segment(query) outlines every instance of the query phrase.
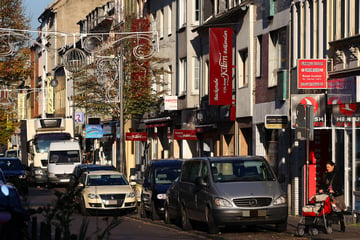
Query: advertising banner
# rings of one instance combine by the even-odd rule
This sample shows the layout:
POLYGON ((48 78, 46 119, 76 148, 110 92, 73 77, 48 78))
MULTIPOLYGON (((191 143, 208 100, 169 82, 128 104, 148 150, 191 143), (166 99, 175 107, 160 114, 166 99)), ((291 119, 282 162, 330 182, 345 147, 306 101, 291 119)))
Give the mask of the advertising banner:
POLYGON ((326 89, 327 87, 327 63, 326 59, 299 59, 298 62, 298 89, 326 89))
POLYGON ((210 60, 209 65, 210 70, 209 79, 209 101, 210 105, 232 105, 232 50, 233 32, 232 28, 210 28, 209 35, 210 42, 209 45, 209 56, 210 60))
POLYGON ((342 103, 344 104, 340 104, 332 105, 332 123, 335 127, 342 128, 349 128, 351 127, 360 128, 360 103, 342 103))
POLYGON ((311 105, 313 106, 314 116, 314 129, 318 129, 325 128, 326 126, 326 104, 325 95, 323 94, 293 94, 291 97, 291 127, 295 129, 295 125, 297 118, 297 114, 296 110, 299 104, 306 105, 311 105))
POLYGON ((86 138, 102 138, 103 136, 103 132, 102 125, 100 124, 87 124, 86 127, 86 138))

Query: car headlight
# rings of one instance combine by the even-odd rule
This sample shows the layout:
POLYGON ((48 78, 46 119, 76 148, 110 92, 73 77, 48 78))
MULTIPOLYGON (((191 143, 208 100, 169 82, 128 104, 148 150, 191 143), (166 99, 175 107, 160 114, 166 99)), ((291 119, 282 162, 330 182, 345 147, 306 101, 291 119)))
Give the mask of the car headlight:
POLYGON ((285 204, 287 201, 286 195, 282 195, 278 197, 279 198, 274 199, 273 204, 276 205, 285 204))
POLYGON ((131 192, 127 193, 126 197, 130 198, 134 198, 135 197, 135 193, 134 192, 131 192))
POLYGON ((163 200, 161 199, 166 199, 166 194, 162 193, 164 194, 157 194, 157 199, 163 200))
POLYGON ((18 178, 21 179, 26 179, 26 175, 19 175, 18 178))
POLYGON ((98 195, 94 193, 89 193, 88 196, 89 199, 97 199, 98 197, 98 195))
POLYGON ((35 175, 42 175, 45 173, 41 170, 43 169, 35 169, 34 171, 35 175))
POLYGON ((215 205, 219 207, 232 207, 231 201, 230 203, 228 200, 221 198, 215 198, 214 201, 215 205))

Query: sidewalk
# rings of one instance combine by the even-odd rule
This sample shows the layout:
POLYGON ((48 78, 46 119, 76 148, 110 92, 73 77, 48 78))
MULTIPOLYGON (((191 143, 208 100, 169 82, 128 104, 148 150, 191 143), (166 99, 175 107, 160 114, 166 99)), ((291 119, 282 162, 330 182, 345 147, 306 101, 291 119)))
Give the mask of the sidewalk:
MULTIPOLYGON (((319 239, 326 240, 330 239, 335 240, 337 239, 356 240, 360 239, 360 224, 358 219, 357 218, 358 223, 354 223, 353 224, 354 220, 352 215, 346 215, 345 217, 346 227, 346 231, 341 233, 340 229, 340 225, 338 224, 333 224, 332 226, 333 232, 330 234, 325 233, 322 229, 319 230, 319 234, 316 236, 311 236, 306 232, 304 236, 302 237, 307 237, 310 239, 317 240, 319 239)), ((288 231, 293 231, 294 235, 295 235, 296 228, 300 220, 301 216, 289 216, 288 219, 288 231)))

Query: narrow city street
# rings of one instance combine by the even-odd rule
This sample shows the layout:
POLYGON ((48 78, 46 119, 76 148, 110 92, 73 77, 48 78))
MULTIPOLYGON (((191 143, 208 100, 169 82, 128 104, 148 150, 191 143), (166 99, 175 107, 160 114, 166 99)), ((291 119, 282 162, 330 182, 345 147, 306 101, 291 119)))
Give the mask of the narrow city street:
MULTIPOLYGON (((327 234, 321 231, 318 236, 310 237, 307 233, 302 237, 295 237, 295 231, 300 217, 289 216, 287 232, 281 233, 275 232, 273 226, 242 227, 223 229, 221 233, 217 234, 207 234, 205 225, 197 224, 192 231, 183 231, 179 226, 171 224, 165 224, 163 220, 153 221, 148 218, 139 218, 138 214, 136 212, 128 214, 118 215, 118 224, 111 231, 107 239, 115 240, 120 239, 187 239, 216 239, 220 240, 251 239, 261 240, 276 239, 345 239, 349 240, 354 239, 358 239, 358 233, 360 230, 360 225, 347 225, 347 233, 340 232, 339 225, 334 225, 332 234, 327 234)), ((112 218, 111 216, 91 216, 85 218, 77 212, 73 213, 71 225, 71 234, 79 234, 82 222, 86 218, 89 220, 87 235, 90 239, 94 239, 102 233, 108 225, 112 218)), ((29 207, 35 209, 42 206, 53 203, 56 199, 54 191, 64 191, 64 188, 55 188, 51 189, 43 188, 30 188, 28 199, 24 203, 25 207, 29 207)), ((44 218, 44 214, 35 214, 30 217, 36 217, 38 225, 38 233, 40 223, 44 218)))

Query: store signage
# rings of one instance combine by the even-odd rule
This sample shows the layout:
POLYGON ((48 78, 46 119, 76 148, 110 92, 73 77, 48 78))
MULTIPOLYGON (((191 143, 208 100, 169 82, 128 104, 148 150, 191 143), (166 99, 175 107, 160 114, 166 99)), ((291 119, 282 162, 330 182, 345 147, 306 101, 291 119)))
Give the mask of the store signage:
POLYGON ((86 128, 86 138, 102 138, 103 136, 103 130, 101 124, 87 124, 85 130, 86 128))
POLYGON ((288 123, 288 119, 287 116, 283 115, 266 115, 265 118, 265 128, 270 129, 280 129, 287 128, 288 123))
POLYGON ((341 127, 339 128, 347 127, 351 127, 360 128, 360 104, 358 103, 345 103, 347 104, 342 104, 332 105, 332 124, 336 127, 341 127))
POLYGON ((326 89, 327 87, 327 63, 326 59, 299 59, 298 62, 298 89, 326 89))
POLYGON ((196 131, 195 129, 187 130, 189 129, 175 129, 173 133, 175 141, 176 140, 197 140, 196 131))
POLYGON ((326 104, 325 95, 323 94, 293 94, 291 97, 291 128, 295 128, 296 119, 297 115, 296 110, 299 104, 306 105, 311 105, 313 106, 314 116, 314 129, 326 128, 326 104))
POLYGON ((126 140, 129 141, 147 141, 147 133, 145 132, 126 132, 126 140))
POLYGON ((209 105, 232 105, 232 50, 233 32, 232 28, 210 28, 209 35, 210 42, 209 45, 209 60, 210 58, 209 67, 210 68, 209 85, 210 90, 209 93, 209 105))
POLYGON ((178 110, 177 104, 178 102, 177 96, 165 96, 164 99, 164 109, 170 111, 174 110, 178 110))

